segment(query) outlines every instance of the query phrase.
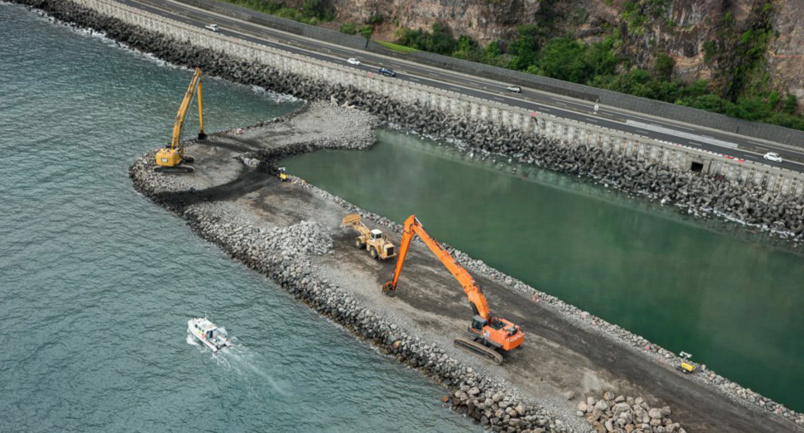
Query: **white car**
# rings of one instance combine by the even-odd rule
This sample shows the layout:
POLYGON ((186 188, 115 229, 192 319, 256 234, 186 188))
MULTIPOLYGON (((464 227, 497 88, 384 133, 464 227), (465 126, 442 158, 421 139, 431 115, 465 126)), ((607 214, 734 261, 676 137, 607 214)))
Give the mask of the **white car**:
POLYGON ((521 93, 521 88, 522 87, 510 85, 512 86, 507 86, 506 89, 507 91, 515 93, 521 93))
POLYGON ((769 160, 774 162, 781 163, 783 162, 783 158, 777 153, 773 152, 768 152, 762 157, 766 160, 769 160))
POLYGON ((216 32, 220 29, 219 28, 216 24, 208 24, 210 25, 206 25, 205 28, 211 31, 216 32))
POLYGON ((354 58, 349 58, 347 61, 347 63, 354 65, 360 65, 360 61, 358 59, 354 58))

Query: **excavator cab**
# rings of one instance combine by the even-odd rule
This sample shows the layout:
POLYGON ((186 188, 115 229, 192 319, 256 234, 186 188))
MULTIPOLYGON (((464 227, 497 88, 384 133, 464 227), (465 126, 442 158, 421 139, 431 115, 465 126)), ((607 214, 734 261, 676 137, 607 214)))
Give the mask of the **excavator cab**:
POLYGON ((168 144, 165 148, 159 150, 156 156, 157 166, 175 167, 184 161, 182 157, 177 149, 171 149, 170 144, 168 144))
POLYGON ((487 325, 487 320, 482 317, 478 315, 475 315, 472 321, 471 328, 477 331, 482 332, 483 328, 487 325))

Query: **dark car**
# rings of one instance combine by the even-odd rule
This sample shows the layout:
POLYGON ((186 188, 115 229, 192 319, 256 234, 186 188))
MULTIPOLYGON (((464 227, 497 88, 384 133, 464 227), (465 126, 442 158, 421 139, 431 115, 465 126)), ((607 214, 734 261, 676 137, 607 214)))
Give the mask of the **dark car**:
POLYGON ((396 75, 397 74, 393 71, 389 69, 385 68, 381 68, 377 71, 381 74, 386 76, 395 77, 396 75))

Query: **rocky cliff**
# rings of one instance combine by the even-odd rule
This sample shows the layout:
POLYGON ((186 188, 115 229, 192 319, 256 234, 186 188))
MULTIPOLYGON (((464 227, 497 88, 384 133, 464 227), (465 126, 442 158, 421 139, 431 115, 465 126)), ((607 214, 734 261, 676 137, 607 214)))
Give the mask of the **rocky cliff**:
MULTIPOLYGON (((483 45, 496 40, 506 44, 516 39, 520 25, 534 25, 543 30, 546 36, 570 36, 589 43, 611 36, 619 38, 618 54, 629 59, 631 64, 645 68, 651 68, 661 52, 675 60, 674 73, 688 82, 698 79, 711 80, 731 98, 759 85, 765 93, 774 90, 782 94, 793 93, 801 100, 804 96, 804 0, 546 0, 330 0, 336 15, 336 22, 366 23, 373 17, 383 17, 374 34, 381 39, 393 40, 395 32, 398 28, 430 29, 435 22, 445 23, 454 35, 467 35, 483 45)), ((288 0, 289 5, 303 0, 288 0)))

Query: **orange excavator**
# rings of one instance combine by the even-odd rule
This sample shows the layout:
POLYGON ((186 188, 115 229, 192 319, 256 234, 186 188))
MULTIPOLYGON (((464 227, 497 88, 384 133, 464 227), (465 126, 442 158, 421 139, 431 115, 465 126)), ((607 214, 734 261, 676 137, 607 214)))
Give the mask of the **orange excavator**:
POLYGON ((515 324, 492 313, 482 290, 473 278, 436 240, 429 236, 417 218, 412 214, 405 222, 393 280, 382 285, 382 292, 390 296, 394 296, 410 244, 414 236, 418 236, 434 253, 451 273, 462 285, 472 307, 474 314, 472 322, 468 330, 471 339, 459 338, 454 341, 457 346, 499 364, 503 361, 502 354, 495 349, 507 352, 520 346, 524 340, 524 332, 515 324))

